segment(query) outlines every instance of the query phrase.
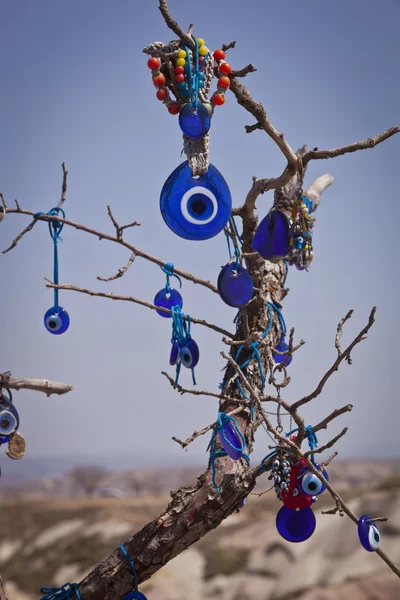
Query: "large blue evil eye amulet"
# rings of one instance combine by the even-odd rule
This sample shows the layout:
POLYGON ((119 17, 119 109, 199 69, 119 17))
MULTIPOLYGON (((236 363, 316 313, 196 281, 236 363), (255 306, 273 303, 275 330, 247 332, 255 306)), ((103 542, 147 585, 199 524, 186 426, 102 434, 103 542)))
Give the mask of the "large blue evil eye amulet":
POLYGON ((265 260, 278 260, 286 256, 288 252, 290 240, 289 227, 289 220, 285 214, 279 210, 271 210, 269 214, 262 220, 257 229, 252 244, 252 248, 260 254, 265 260))
MULTIPOLYGON (((287 359, 287 363, 286 361, 285 366, 289 366, 292 361, 292 357, 291 355, 288 359, 287 358, 287 355, 281 355, 274 353, 273 354, 273 359, 276 364, 280 364, 284 362, 287 359)), ((290 349, 289 348, 288 344, 282 339, 281 341, 275 349, 279 352, 286 352, 290 349)))
POLYGON ((373 552, 377 550, 380 544, 380 534, 378 529, 375 523, 371 519, 368 515, 362 515, 358 522, 358 531, 359 539, 363 547, 369 552, 373 552))
POLYGON ((18 413, 16 409, 11 400, 6 397, 3 393, 0 393, 0 444, 4 443, 9 442, 11 436, 17 431, 20 422, 18 413))
POLYGON ((290 509, 283 505, 276 516, 276 524, 279 534, 287 541, 295 543, 302 542, 310 538, 314 532, 316 524, 316 518, 311 508, 307 507, 297 511, 290 509))
POLYGON ((236 429, 231 421, 226 421, 220 429, 218 434, 221 443, 227 455, 234 460, 238 460, 241 458, 243 451, 243 446, 242 441, 236 429))
POLYGON ((179 124, 183 133, 192 138, 200 138, 207 134, 210 128, 211 122, 211 118, 207 109, 199 102, 196 107, 194 103, 188 102, 179 113, 179 124))
MULTIPOLYGON (((183 305, 183 300, 181 295, 178 291, 173 288, 164 288, 155 295, 154 301, 154 305, 165 308, 170 309, 174 306, 179 306, 181 309, 183 305)), ((156 309, 157 314, 165 318, 171 318, 172 314, 157 310, 156 309)))
POLYGON ((56 335, 64 333, 68 328, 70 323, 70 319, 68 314, 66 310, 60 306, 55 307, 51 307, 46 313, 44 317, 44 324, 48 332, 56 335))
MULTIPOLYGON (((319 495, 323 493, 326 489, 325 484, 312 472, 305 468, 300 471, 298 479, 298 490, 303 494, 311 497, 319 495)), ((329 480, 328 474, 325 469, 321 469, 319 465, 315 464, 316 469, 321 472, 325 479, 329 480)))
POLYGON ((235 307, 240 307, 245 305, 251 299, 253 292, 253 281, 248 271, 243 267, 234 263, 224 266, 220 273, 217 284, 220 296, 223 301, 230 306, 235 307))
POLYGON ((228 186, 222 175, 214 166, 210 164, 207 172, 197 178, 193 177, 189 164, 185 161, 175 169, 166 181, 161 192, 160 203, 161 213, 168 227, 176 234, 184 239, 195 240, 205 240, 213 237, 222 231, 229 219, 232 206, 231 194, 228 186))
POLYGON ((199 348, 196 342, 190 337, 183 342, 179 349, 179 358, 181 362, 184 367, 192 369, 198 364, 199 358, 199 348))

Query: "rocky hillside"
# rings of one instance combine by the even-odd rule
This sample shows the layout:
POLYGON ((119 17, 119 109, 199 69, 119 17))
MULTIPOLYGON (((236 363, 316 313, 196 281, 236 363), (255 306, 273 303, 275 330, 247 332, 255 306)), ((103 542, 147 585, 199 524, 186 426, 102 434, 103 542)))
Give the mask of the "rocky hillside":
MULTIPOLYGON (((149 600, 315 600, 394 600, 400 598, 400 581, 375 554, 366 552, 359 544, 355 525, 346 518, 321 514, 321 510, 332 505, 329 496, 323 495, 316 506, 317 528, 311 539, 301 544, 289 544, 279 537, 275 527, 275 517, 279 505, 270 493, 261 497, 253 495, 240 513, 231 516, 217 529, 172 561, 141 588, 149 600)), ((102 558, 164 509, 168 498, 141 498, 64 500, 60 499, 3 501, 0 513, 1 538, 0 545, 0 570, 7 582, 10 600, 38 600, 40 586, 61 585, 67 581, 78 581, 102 558)), ((366 492, 361 489, 348 489, 343 492, 356 514, 385 515, 390 521, 381 524, 382 547, 395 562, 400 563, 400 481, 392 476, 388 481, 379 484, 379 489, 366 492)))

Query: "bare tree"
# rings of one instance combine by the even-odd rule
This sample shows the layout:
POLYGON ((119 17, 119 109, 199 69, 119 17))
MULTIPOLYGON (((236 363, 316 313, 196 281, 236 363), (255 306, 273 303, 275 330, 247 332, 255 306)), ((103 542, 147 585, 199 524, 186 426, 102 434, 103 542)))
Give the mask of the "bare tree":
MULTIPOLYGON (((240 80, 256 70, 251 64, 230 74, 230 89, 237 101, 254 119, 254 123, 246 127, 247 134, 260 129, 273 140, 287 161, 282 173, 275 177, 260 179, 255 178, 242 205, 233 209, 232 215, 240 218, 243 226, 242 241, 242 257, 254 282, 255 294, 239 315, 234 333, 194 316, 191 321, 221 334, 228 352, 220 352, 227 362, 223 388, 218 392, 193 390, 177 385, 169 375, 163 373, 179 393, 210 396, 218 399, 220 412, 234 416, 246 442, 246 453, 251 455, 257 429, 263 425, 274 440, 269 449, 285 451, 294 461, 303 460, 311 471, 324 483, 334 502, 331 514, 347 515, 353 523, 358 524, 358 518, 311 461, 311 451, 301 450, 307 435, 327 428, 335 418, 352 410, 351 404, 338 408, 308 431, 299 410, 322 393, 327 382, 345 361, 351 365, 354 347, 365 339, 375 320, 375 307, 371 311, 366 325, 344 350, 341 346, 342 329, 352 312, 348 312, 338 325, 335 338, 336 359, 311 392, 290 405, 281 395, 290 381, 284 371, 279 374, 284 380, 278 383, 273 355, 282 335, 278 315, 268 313, 266 307, 269 301, 280 307, 288 292, 285 286, 286 268, 283 260, 276 262, 266 261, 251 248, 258 221, 255 210, 258 197, 269 190, 274 190, 274 206, 289 215, 303 193, 312 204, 313 211, 318 209, 322 193, 334 180, 329 173, 320 177, 303 191, 307 166, 310 161, 330 158, 373 147, 399 132, 399 127, 393 127, 374 137, 332 150, 323 150, 302 148, 295 152, 283 136, 271 123, 262 104, 255 100, 240 80), (296 437, 285 436, 281 422, 282 411, 290 415, 297 429, 296 437), (264 395, 264 385, 267 378, 278 388, 276 396, 264 395), (243 347, 243 359, 250 359, 242 370, 235 360, 238 346, 243 347), (257 361, 254 356, 252 343, 259 341, 257 361), (267 407, 272 408, 278 422, 274 425, 267 407), (264 337, 269 322, 272 326, 264 337)), ((171 493, 171 502, 162 514, 125 542, 125 549, 134 560, 140 583, 149 578, 169 561, 220 524, 254 488, 258 478, 270 464, 270 459, 251 469, 244 458, 236 461, 225 455, 218 455, 214 463, 215 471, 209 466, 193 486, 181 488, 171 493), (218 484, 219 492, 214 488, 213 479, 218 484)), ((132 574, 123 555, 118 548, 111 555, 93 569, 79 585, 80 595, 86 600, 110 600, 122 597, 132 589, 132 574)), ((166 262, 142 251, 125 240, 123 234, 126 228, 137 226, 137 221, 121 227, 107 206, 115 233, 105 233, 75 222, 57 217, 65 225, 120 245, 129 250, 130 258, 115 276, 98 278, 108 282, 123 275, 137 257, 162 266, 166 262)), ((169 44, 155 43, 145 48, 143 52, 164 58, 167 73, 173 66, 172 57, 182 41, 192 52, 196 47, 191 32, 185 33, 171 16, 166 0, 159 0, 159 8, 166 23, 178 39, 169 44)), ((153 310, 160 308, 141 299, 91 290, 68 284, 58 285, 49 281, 47 287, 73 291, 94 296, 135 303, 153 310)), ((9 251, 40 221, 51 221, 55 215, 38 215, 19 206, 11 209, 3 199, 3 216, 12 214, 32 216, 33 220, 14 240, 5 252, 9 251)), ((217 293, 216 286, 180 269, 174 269, 179 276, 206 288, 212 293, 217 293)), ((172 438, 184 448, 199 437, 218 427, 217 421, 194 433, 184 440, 172 438)), ((327 443, 312 453, 317 454, 330 449, 347 432, 345 428, 327 443)), ((294 344, 294 330, 290 331, 287 360, 304 342, 294 344)), ((400 577, 400 571, 382 550, 375 552, 400 577)), ((66 200, 67 172, 64 164, 61 204, 66 200)), ((166 84, 171 94, 177 96, 173 81, 166 78, 166 84)), ((226 53, 236 42, 222 46, 226 53)), ((227 233, 234 238, 235 232, 228 227, 227 233)), ((324 463, 328 464, 334 457, 333 453, 324 463)), ((217 66, 213 64, 214 75, 218 75, 217 66)))
POLYGON ((91 496, 95 493, 99 486, 100 482, 104 479, 108 472, 105 468, 99 465, 83 465, 73 468, 68 474, 69 478, 84 491, 85 495, 91 496))

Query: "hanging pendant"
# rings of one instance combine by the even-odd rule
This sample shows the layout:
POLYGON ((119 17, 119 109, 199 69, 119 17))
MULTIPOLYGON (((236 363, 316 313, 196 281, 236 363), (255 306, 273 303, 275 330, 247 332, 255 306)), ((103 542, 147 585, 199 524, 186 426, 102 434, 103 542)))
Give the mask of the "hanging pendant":
MULTIPOLYGON (((289 366, 291 364, 293 356, 289 356, 288 360, 286 355, 281 355, 274 353, 273 354, 273 359, 276 364, 280 364, 284 362, 287 359, 286 364, 285 362, 285 366, 289 366)), ((283 338, 276 348, 277 352, 286 352, 290 349, 288 345, 283 338)))
POLYGON ((49 308, 44 317, 44 323, 47 330, 49 332, 56 335, 64 333, 68 328, 70 323, 70 319, 68 313, 62 306, 54 307, 49 308))
POLYGON ((365 549, 369 552, 373 552, 377 550, 380 544, 380 534, 375 522, 371 521, 371 518, 367 515, 362 515, 358 522, 358 534, 360 542, 365 549))
POLYGON ((238 460, 241 458, 243 451, 243 444, 241 439, 234 426, 231 421, 226 421, 223 425, 219 432, 219 438, 222 445, 227 455, 234 460, 238 460))
MULTIPOLYGON (((326 489, 325 484, 312 472, 306 467, 301 470, 298 477, 298 488, 301 493, 307 496, 311 497, 319 495, 323 493, 326 489)), ((322 469, 322 474, 326 480, 329 480, 328 475, 325 469, 322 469)), ((314 465, 317 470, 321 471, 321 467, 316 464, 314 465)))
MULTIPOLYGON (((170 309, 174 306, 179 306, 181 309, 183 305, 183 300, 181 295, 178 291, 173 288, 164 288, 155 295, 154 301, 154 305, 165 308, 170 309)), ((172 314, 157 310, 156 309, 157 314, 165 318, 171 318, 172 314)))
POLYGON ((171 366, 175 365, 178 363, 179 357, 179 344, 177 340, 173 340, 171 349, 169 362, 171 366))
POLYGON ((276 520, 276 524, 279 534, 287 541, 295 543, 302 542, 310 538, 314 532, 316 524, 316 518, 311 508, 307 507, 300 510, 291 510, 285 506, 282 506, 277 515, 276 520))
POLYGON ((138 591, 133 591, 129 593, 122 599, 125 600, 147 600, 146 596, 142 593, 138 591))
POLYGON ((184 367, 192 369, 198 364, 199 358, 199 349, 197 343, 190 337, 181 345, 179 353, 179 357, 181 362, 184 367))
POLYGON ((8 443, 13 435, 17 430, 19 426, 20 422, 19 415, 17 410, 10 399, 12 398, 8 399, 4 394, 0 392, 0 444, 8 443))
POLYGON ((296 465, 291 465, 289 486, 287 490, 282 491, 281 498, 285 507, 294 511, 305 508, 310 506, 313 502, 312 498, 300 492, 298 488, 298 476, 303 467, 300 463, 296 465))
POLYGON ((191 101, 184 106, 179 115, 179 124, 181 129, 184 134, 191 138, 200 138, 207 134, 211 125, 211 119, 208 109, 199 102, 196 107, 191 101))
POLYGON ((282 211, 274 209, 262 220, 257 229, 252 244, 252 248, 260 254, 264 259, 271 260, 284 258, 288 252, 290 239, 289 234, 289 219, 282 211))
POLYGON ((180 237, 191 240, 205 240, 213 237, 222 231, 229 219, 232 206, 231 195, 227 184, 222 175, 214 166, 210 164, 207 172, 196 178, 192 177, 192 172, 187 161, 179 165, 168 178, 163 187, 160 200, 160 207, 163 218, 169 228, 180 237))
POLYGON ((224 266, 219 275, 217 285, 220 296, 223 301, 230 306, 235 307, 240 307, 245 305, 252 297, 254 285, 253 286, 253 281, 248 271, 243 267, 234 263, 224 266))

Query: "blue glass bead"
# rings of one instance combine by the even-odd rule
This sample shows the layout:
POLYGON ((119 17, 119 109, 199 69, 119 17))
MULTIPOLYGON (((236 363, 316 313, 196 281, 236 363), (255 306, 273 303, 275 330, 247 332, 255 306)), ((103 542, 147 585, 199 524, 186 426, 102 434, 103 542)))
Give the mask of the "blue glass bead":
POLYGON ((179 348, 179 344, 177 340, 173 340, 170 355, 170 360, 169 358, 170 365, 175 365, 178 363, 179 357, 179 353, 180 349, 179 348))
POLYGON ((70 323, 70 319, 68 313, 63 307, 59 306, 57 307, 51 307, 46 313, 44 317, 44 323, 47 330, 51 333, 57 335, 64 333, 68 328, 70 323))
POLYGON ((196 108, 193 103, 187 103, 180 112, 179 117, 179 125, 184 134, 191 138, 200 138, 207 134, 211 125, 211 119, 209 113, 205 107, 199 102, 196 108))
POLYGON ((373 552, 377 550, 380 544, 380 534, 375 522, 366 523, 372 519, 369 516, 364 514, 360 518, 358 522, 358 534, 360 542, 365 549, 369 552, 373 552))
POLYGON ((314 533, 316 522, 315 516, 311 508, 307 507, 297 511, 290 509, 283 505, 276 516, 276 524, 279 534, 286 540, 295 543, 306 541, 314 533))
MULTIPOLYGON (((284 340, 281 340, 281 341, 276 348, 279 352, 285 352, 289 350, 289 346, 287 344, 284 340)), ((280 364, 284 362, 287 358, 287 355, 279 355, 274 353, 273 355, 273 359, 275 363, 280 364)), ((289 366, 291 364, 293 356, 290 356, 290 357, 285 364, 285 366, 289 366)))
MULTIPOLYGON (((325 484, 313 473, 306 467, 300 471, 298 478, 298 488, 300 492, 307 496, 316 496, 322 494, 326 489, 325 484)), ((322 469, 322 475, 329 481, 328 475, 325 469, 322 469)), ((319 471, 321 471, 320 465, 314 464, 315 468, 319 471)))
MULTIPOLYGON (((168 289, 164 288, 156 294, 154 300, 154 304, 157 306, 170 309, 174 306, 179 306, 181 309, 183 305, 183 300, 179 292, 173 288, 168 289)), ((171 318, 172 314, 157 310, 156 313, 165 318, 171 318)))
POLYGON ((147 599, 144 594, 138 591, 136 593, 133 591, 131 592, 122 599, 125 600, 147 600, 147 599))
POLYGON ((182 365, 187 368, 194 368, 198 364, 199 358, 199 349, 197 344, 192 338, 188 338, 180 347, 180 351, 179 355, 182 365))
POLYGON ((217 284, 220 296, 223 301, 230 306, 235 307, 239 307, 243 306, 251 299, 253 292, 253 281, 248 271, 243 267, 234 263, 225 266, 220 273, 217 284))
POLYGON ((232 206, 231 196, 228 185, 222 175, 214 166, 210 164, 207 172, 197 178, 193 177, 189 165, 186 160, 174 170, 165 183, 161 192, 160 207, 163 218, 169 228, 176 234, 184 239, 197 240, 205 240, 213 237, 222 231, 229 219, 232 206))
POLYGON ((218 434, 222 445, 224 449, 228 456, 234 460, 237 460, 241 458, 242 454, 243 443, 242 440, 238 434, 235 427, 231 421, 227 421, 220 430, 218 434))
POLYGON ((187 89, 187 86, 185 82, 179 82, 177 86, 179 90, 187 89))
POLYGON ((7 398, 5 394, 0 394, 0 445, 9 441, 11 435, 17 431, 20 422, 19 415, 17 410, 9 398, 7 398))
POLYGON ((256 251, 265 259, 276 259, 285 257, 288 251, 290 238, 289 235, 289 220, 283 212, 278 210, 272 210, 260 223, 256 231, 252 244, 252 248, 256 251))
POLYGON ((189 96, 189 91, 187 87, 184 88, 179 90, 180 95, 184 98, 190 97, 189 96))

